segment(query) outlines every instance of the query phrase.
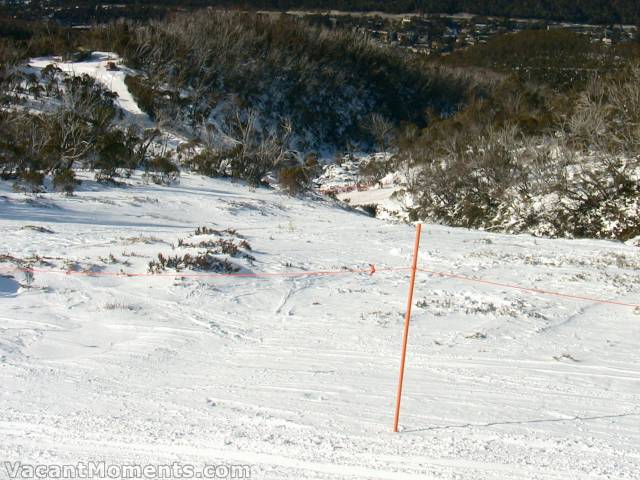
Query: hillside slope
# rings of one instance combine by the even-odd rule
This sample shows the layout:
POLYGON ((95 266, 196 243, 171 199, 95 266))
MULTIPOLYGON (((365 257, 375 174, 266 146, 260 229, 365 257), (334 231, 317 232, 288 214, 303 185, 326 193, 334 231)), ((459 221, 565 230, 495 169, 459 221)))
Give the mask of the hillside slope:
MULTIPOLYGON (((111 463, 253 464, 253 479, 339 478, 592 479, 640 478, 640 355, 637 348, 640 320, 638 309, 557 298, 422 274, 418 278, 400 435, 390 433, 408 277, 406 271, 383 271, 409 265, 414 230, 407 226, 387 224, 318 199, 290 199, 271 191, 185 174, 174 188, 145 185, 135 174, 124 188, 105 189, 86 176, 76 197, 53 194, 29 196, 12 192, 9 183, 0 182, 0 385, 0 449, 4 459, 26 463, 71 463, 101 459, 111 463), (377 268, 379 272, 297 277, 191 277, 189 271, 161 276, 117 276, 118 272, 143 273, 157 254, 172 255, 198 250, 184 245, 217 237, 193 235, 202 226, 222 231, 231 227, 250 244, 255 261, 242 256, 229 259, 246 273, 284 273, 377 268), (36 267, 34 278, 14 270, 19 265, 36 267)), ((638 249, 611 242, 554 240, 493 234, 426 225, 419 263, 429 269, 638 304, 640 256, 638 249)))

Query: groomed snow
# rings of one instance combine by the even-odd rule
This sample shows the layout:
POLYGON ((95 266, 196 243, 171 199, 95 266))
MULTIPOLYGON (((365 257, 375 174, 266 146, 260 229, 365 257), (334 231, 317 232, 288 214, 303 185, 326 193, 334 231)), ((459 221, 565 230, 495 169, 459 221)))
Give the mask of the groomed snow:
MULTIPOLYGON (((35 272, 33 280, 11 270, 16 262, 1 256, 0 281, 0 452, 3 460, 53 464, 98 460, 114 463, 252 464, 255 479, 623 479, 640 478, 640 311, 628 308, 561 299, 420 274, 417 283, 400 434, 391 431, 407 285, 407 272, 290 278, 98 277, 35 272)), ((135 175, 126 188, 102 188, 87 177, 76 197, 48 194, 35 197, 13 192, 9 183, 0 181, 0 253, 20 260, 39 255, 39 268, 142 273, 157 253, 172 254, 172 244, 192 234, 196 227, 236 228, 253 246, 256 263, 242 266, 253 273, 376 267, 403 267, 409 264, 414 231, 411 226, 387 224, 324 201, 291 199, 271 191, 185 174, 177 187, 146 185, 135 175)), ((426 224, 420 262, 427 268, 570 293, 636 303, 640 301, 640 250, 614 242, 553 240, 483 233, 426 224)))

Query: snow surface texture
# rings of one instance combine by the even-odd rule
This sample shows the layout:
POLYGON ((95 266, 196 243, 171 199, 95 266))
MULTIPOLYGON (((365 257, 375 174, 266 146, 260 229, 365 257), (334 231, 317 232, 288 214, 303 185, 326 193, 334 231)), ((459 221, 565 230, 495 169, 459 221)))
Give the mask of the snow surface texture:
MULTIPOLYGON (((388 224, 322 200, 294 200, 270 191, 184 174, 178 187, 147 186, 135 175, 125 188, 104 188, 85 176, 77 196, 17 194, 0 181, 0 448, 2 460, 63 464, 101 459, 113 463, 252 464, 256 479, 428 479, 603 479, 640 478, 640 312, 630 308, 560 299, 421 274, 417 279, 400 434, 391 434, 408 272, 289 278, 119 277, 9 272, 29 260, 41 269, 144 273, 156 255, 182 253, 178 239, 192 240, 196 227, 235 228, 253 246, 254 263, 237 258, 245 271, 270 273, 376 267, 408 267, 415 232, 410 226, 388 224)), ((606 241, 548 240, 426 225, 419 263, 429 269, 638 304, 640 298, 639 249, 606 241)))

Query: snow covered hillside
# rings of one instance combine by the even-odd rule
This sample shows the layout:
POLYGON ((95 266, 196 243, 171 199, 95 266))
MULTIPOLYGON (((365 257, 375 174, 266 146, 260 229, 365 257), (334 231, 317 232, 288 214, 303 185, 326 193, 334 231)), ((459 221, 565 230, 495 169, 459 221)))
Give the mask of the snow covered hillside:
MULTIPOLYGON (((242 185, 184 173, 178 186, 147 185, 135 174, 124 188, 104 188, 87 175, 75 197, 47 194, 33 196, 13 192, 8 182, 0 182, 0 448, 3 460, 51 464, 103 460, 113 463, 252 464, 255 479, 426 479, 607 479, 640 478, 640 309, 564 299, 420 274, 417 283, 400 433, 391 433, 408 273, 383 269, 409 266, 414 232, 410 226, 388 224, 319 199, 291 199, 266 189, 252 190, 242 185), (244 273, 345 272, 336 276, 196 277, 191 270, 147 276, 116 275, 147 273, 150 260, 197 251, 220 236, 244 243, 240 254, 221 255, 244 273), (372 276, 344 269, 368 269, 373 263, 379 271, 372 276), (33 278, 15 268, 33 266, 33 278)), ((635 304, 640 303, 640 250, 614 242, 553 240, 493 234, 429 225, 425 227, 419 265, 435 270, 635 304)))
POLYGON ((29 63, 29 67, 38 74, 49 65, 53 65, 70 76, 80 76, 85 74, 94 78, 107 89, 117 94, 116 103, 128 117, 130 121, 136 120, 148 126, 150 125, 148 117, 139 107, 125 84, 125 76, 137 73, 121 64, 121 60, 116 54, 109 52, 92 52, 90 56, 85 60, 74 62, 52 57, 43 57, 32 59, 29 63), (109 65, 114 65, 111 70, 109 65))

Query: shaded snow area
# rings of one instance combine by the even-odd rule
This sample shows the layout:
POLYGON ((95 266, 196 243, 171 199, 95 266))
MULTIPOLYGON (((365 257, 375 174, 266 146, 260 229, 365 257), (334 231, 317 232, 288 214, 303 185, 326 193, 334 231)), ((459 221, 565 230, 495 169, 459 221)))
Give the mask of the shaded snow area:
MULTIPOLYGON (((410 265, 414 228, 385 223, 323 200, 287 198, 269 190, 184 174, 178 187, 147 186, 134 174, 125 188, 104 188, 87 176, 75 197, 47 194, 32 197, 12 192, 8 182, 0 182, 0 450, 3 460, 62 465, 103 460, 111 464, 250 464, 255 479, 640 479, 640 311, 634 308, 563 299, 420 273, 417 280, 400 433, 391 433, 408 279, 408 271, 382 271, 410 265), (239 251, 216 252, 213 257, 230 262, 240 273, 345 272, 338 276, 194 277, 188 268, 175 275, 169 266, 160 276, 129 276, 116 274, 147 273, 150 260, 204 251, 219 239, 243 244, 239 251), (373 263, 379 271, 372 276, 343 269, 367 269, 373 263), (15 270, 19 267, 33 267, 33 275, 15 270)), ((633 247, 605 241, 548 240, 425 225, 419 264, 428 269, 629 303, 640 301, 640 251, 633 247)))

